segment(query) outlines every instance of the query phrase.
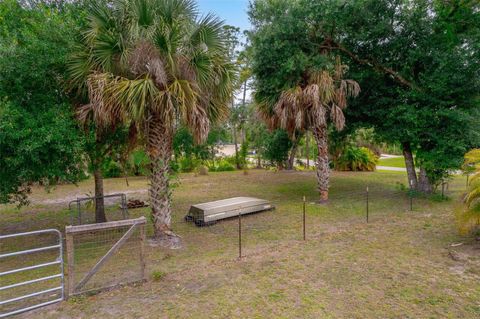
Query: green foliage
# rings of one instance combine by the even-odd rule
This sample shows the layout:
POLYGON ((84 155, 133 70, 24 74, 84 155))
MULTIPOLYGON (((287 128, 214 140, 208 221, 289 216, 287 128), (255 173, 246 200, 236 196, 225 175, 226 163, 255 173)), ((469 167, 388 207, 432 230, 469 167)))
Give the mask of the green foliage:
POLYGON ((44 186, 53 185, 60 181, 65 182, 75 182, 84 176, 83 167, 80 163, 83 152, 83 145, 75 124, 72 120, 68 105, 59 105, 56 110, 49 110, 35 115, 28 112, 10 102, 0 101, 0 147, 1 151, 0 162, 0 202, 17 202, 21 204, 27 203, 27 195, 32 182, 41 182, 44 186))
POLYGON ((202 161, 207 160, 212 160, 217 154, 216 146, 227 138, 227 132, 225 128, 221 127, 215 127, 211 129, 205 142, 201 144, 197 144, 195 143, 192 135, 186 127, 182 127, 176 131, 173 141, 173 150, 176 157, 186 157, 190 159, 194 158, 202 161))
POLYGON ((152 277, 153 281, 159 281, 163 279, 166 275, 166 273, 162 271, 153 271, 152 273, 152 277))
POLYGON ((381 140, 390 144, 409 142, 417 156, 417 163, 426 170, 430 179, 435 183, 444 178, 448 171, 460 167, 463 155, 468 149, 480 145, 480 126, 478 113, 480 84, 479 68, 480 54, 480 3, 476 1, 455 1, 447 2, 423 0, 413 1, 370 0, 344 1, 331 0, 321 1, 300 0, 296 1, 280 0, 275 1, 259 0, 252 3, 250 15, 256 31, 252 37, 254 62, 253 70, 257 77, 257 96, 270 102, 276 102, 280 91, 301 80, 303 70, 325 63, 324 58, 326 52, 342 55, 342 60, 349 65, 348 75, 359 83, 363 93, 358 99, 351 102, 345 113, 349 131, 360 127, 375 128, 375 132, 381 140))
POLYGON ((73 4, 66 3, 61 9, 41 4, 22 6, 19 1, 7 0, 0 2, 0 164, 0 202, 14 202, 27 203, 28 186, 36 182, 46 185, 52 185, 60 181, 65 182, 76 182, 84 176, 83 153, 84 139, 77 126, 68 98, 64 92, 65 82, 65 62, 72 49, 74 41, 73 37, 74 31, 78 28, 84 15, 82 9, 73 4))
POLYGON ((340 156, 336 160, 334 163, 334 169, 341 171, 374 171, 377 163, 378 162, 378 158, 370 149, 363 147, 347 146, 342 152, 340 156))
POLYGON ((196 168, 197 170, 198 166, 202 163, 199 160, 191 157, 180 157, 178 161, 180 172, 185 172, 183 173, 189 172, 193 172, 196 168))
POLYGON ((235 165, 235 157, 233 156, 231 157, 225 157, 218 159, 214 162, 209 162, 208 169, 213 172, 231 171, 235 171, 236 170, 235 165))
POLYGON ((149 160, 148 156, 145 151, 141 149, 138 149, 134 151, 129 155, 128 163, 128 167, 127 165, 128 170, 131 175, 139 176, 143 175, 144 176, 148 174, 149 170, 150 158, 149 160))
POLYGON ((242 167, 246 167, 247 163, 247 157, 249 149, 249 144, 248 140, 245 140, 243 144, 242 142, 239 152, 239 155, 240 163, 242 167))
POLYGON ((263 154, 265 159, 275 165, 279 167, 284 167, 285 163, 288 158, 288 153, 291 147, 292 143, 286 131, 278 129, 268 135, 265 142, 265 150, 263 154))
POLYGON ((464 199, 464 205, 457 207, 456 214, 458 225, 461 233, 467 233, 479 229, 480 225, 480 149, 474 149, 465 154, 464 161, 464 166, 469 168, 469 170, 474 169, 474 174, 469 179, 468 191, 464 199))
POLYGON ((103 161, 101 169, 102 173, 102 176, 106 178, 113 178, 120 177, 122 176, 124 172, 122 167, 121 164, 109 157, 107 159, 103 161))

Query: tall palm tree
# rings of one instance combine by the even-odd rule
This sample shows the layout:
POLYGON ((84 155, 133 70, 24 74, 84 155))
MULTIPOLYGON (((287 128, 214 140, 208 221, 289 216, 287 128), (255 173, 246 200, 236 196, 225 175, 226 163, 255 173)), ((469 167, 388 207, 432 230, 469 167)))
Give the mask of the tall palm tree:
POLYGON ((270 127, 280 127, 286 130, 293 139, 300 131, 311 130, 317 145, 318 153, 316 164, 316 172, 320 202, 328 202, 329 177, 330 173, 328 155, 328 118, 330 118, 337 130, 343 130, 345 123, 343 111, 347 106, 347 98, 357 96, 361 90, 357 82, 343 78, 347 68, 340 61, 337 56, 333 70, 322 69, 306 71, 304 78, 294 86, 281 92, 277 101, 273 104, 266 102, 260 103, 259 112, 270 127))
POLYGON ((88 92, 89 100, 88 106, 93 112, 97 125, 111 125, 115 123, 125 123, 130 126, 132 140, 143 143, 151 161, 150 186, 149 195, 156 238, 166 245, 177 245, 181 240, 171 231, 171 191, 169 187, 169 165, 172 154, 172 138, 179 121, 188 126, 197 143, 204 141, 212 123, 225 118, 232 95, 232 79, 235 70, 228 60, 227 50, 222 31, 223 23, 213 15, 199 17, 195 2, 191 0, 114 0, 107 3, 93 1, 89 9, 88 24, 83 34, 77 51, 70 61, 71 81, 81 90, 88 92))

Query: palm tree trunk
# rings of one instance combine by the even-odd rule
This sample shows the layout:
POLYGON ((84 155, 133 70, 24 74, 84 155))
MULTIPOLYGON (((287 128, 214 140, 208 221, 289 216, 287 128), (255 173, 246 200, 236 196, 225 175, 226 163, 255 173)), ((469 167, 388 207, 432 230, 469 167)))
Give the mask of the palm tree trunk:
POLYGON ((102 223, 107 221, 105 213, 104 204, 104 199, 103 178, 102 173, 100 168, 97 164, 94 173, 95 195, 95 219, 96 223, 102 223))
POLYGON ((162 245, 172 248, 178 248, 181 242, 179 237, 171 231, 171 191, 169 185, 169 165, 172 153, 172 132, 171 128, 164 124, 159 115, 154 114, 148 124, 148 132, 147 149, 151 164, 149 197, 152 210, 152 216, 154 227, 154 238, 160 241, 162 245))
POLYGON ((328 201, 329 189, 329 178, 330 172, 328 156, 328 143, 327 126, 317 126, 312 129, 314 138, 316 142, 318 151, 318 155, 316 163, 316 173, 317 177, 318 189, 320 197, 320 203, 325 203, 328 201))
POLYGON ((412 152, 411 147, 409 142, 403 142, 402 145, 406 168, 407 172, 409 186, 413 189, 417 189, 417 177, 415 169, 415 165, 412 152))
POLYGON ((240 161, 239 156, 238 146, 237 137, 236 126, 237 125, 233 124, 233 135, 234 141, 235 153, 235 157, 236 167, 237 169, 241 169, 240 161))
POLYGON ((305 134, 306 142, 305 140, 306 156, 306 164, 307 170, 310 166, 310 148, 309 137, 309 133, 307 130, 305 134))

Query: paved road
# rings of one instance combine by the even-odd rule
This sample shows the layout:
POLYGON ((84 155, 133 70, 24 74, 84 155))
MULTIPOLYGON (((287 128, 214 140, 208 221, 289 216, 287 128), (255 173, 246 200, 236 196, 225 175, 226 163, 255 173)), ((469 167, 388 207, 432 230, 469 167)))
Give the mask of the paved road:
POLYGON ((377 165, 376 168, 378 170, 396 171, 402 172, 406 172, 406 168, 395 167, 381 166, 377 165))

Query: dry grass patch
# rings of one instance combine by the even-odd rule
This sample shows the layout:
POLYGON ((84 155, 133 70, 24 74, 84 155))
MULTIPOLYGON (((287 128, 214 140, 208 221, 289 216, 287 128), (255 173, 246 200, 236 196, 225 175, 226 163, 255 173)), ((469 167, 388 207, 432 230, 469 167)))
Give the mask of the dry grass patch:
MULTIPOLYGON (((326 206, 309 204, 307 208, 307 242, 301 241, 301 199, 304 194, 311 202, 316 198, 314 173, 259 172, 254 170, 245 176, 242 172, 212 173, 206 176, 181 175, 180 185, 174 192, 174 227, 186 244, 183 250, 169 251, 149 246, 149 274, 156 279, 137 287, 129 287, 67 302, 29 314, 29 318, 332 318, 474 318, 480 317, 479 245, 471 239, 459 237, 455 228, 452 210, 453 201, 438 202, 427 199, 415 199, 413 213, 409 209, 408 197, 398 191, 397 182, 405 183, 405 175, 400 173, 335 173, 332 179, 332 201, 326 206), (182 220, 190 204, 239 195, 261 197, 271 200, 278 208, 274 211, 244 217, 244 258, 237 260, 237 220, 228 220, 207 228, 198 228, 182 220), (372 191, 371 223, 365 224, 365 203, 362 193, 367 183, 372 191), (457 260, 451 259, 451 249, 467 257, 457 260), (454 248, 451 243, 464 243, 454 248)), ((21 219, 10 209, 5 209, 1 216, 7 221, 0 226, 4 229, 24 228, 28 225, 45 226, 54 219, 57 226, 65 222, 63 210, 57 205, 45 209, 41 220, 34 206, 21 210, 21 219)), ((451 183, 451 195, 454 199, 465 183, 459 178, 451 183)), ((127 189, 120 179, 109 183, 110 190, 121 191, 127 189)), ((132 211, 133 216, 148 213, 148 208, 132 211)), ((137 186, 140 191, 147 183, 139 178, 137 186)), ((86 183, 81 185, 83 191, 93 186, 86 183)))

